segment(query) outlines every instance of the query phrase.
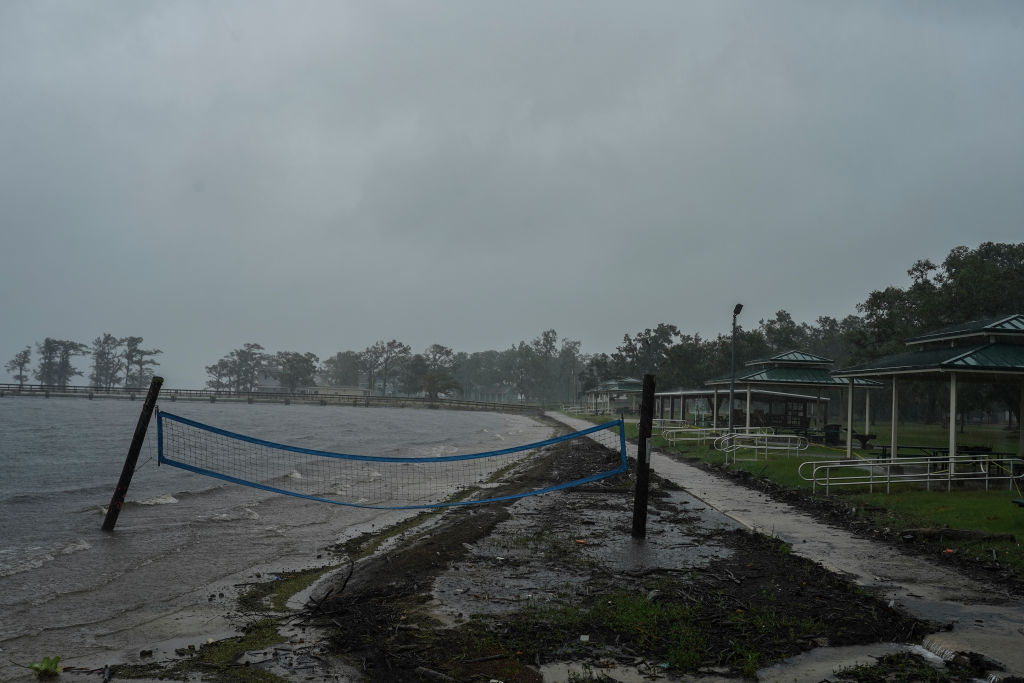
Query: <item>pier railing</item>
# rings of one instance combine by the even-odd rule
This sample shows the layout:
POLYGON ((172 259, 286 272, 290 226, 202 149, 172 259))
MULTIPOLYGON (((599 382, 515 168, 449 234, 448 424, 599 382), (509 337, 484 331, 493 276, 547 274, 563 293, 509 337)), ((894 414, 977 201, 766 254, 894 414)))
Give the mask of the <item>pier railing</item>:
MULTIPOLYGON (((258 403, 300 404, 369 407, 418 407, 497 412, 535 413, 541 409, 539 405, 525 403, 501 403, 442 398, 339 394, 314 390, 241 392, 209 389, 172 389, 164 388, 161 395, 161 402, 192 401, 258 403)), ((31 384, 0 384, 0 397, 68 397, 94 399, 115 399, 132 400, 145 398, 147 389, 136 387, 118 387, 66 386, 31 384)))

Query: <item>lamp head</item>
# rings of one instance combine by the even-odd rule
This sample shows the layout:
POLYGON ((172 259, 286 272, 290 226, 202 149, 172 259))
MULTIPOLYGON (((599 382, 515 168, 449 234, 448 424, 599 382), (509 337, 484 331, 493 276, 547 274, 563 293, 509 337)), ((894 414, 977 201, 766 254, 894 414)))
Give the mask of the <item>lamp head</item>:
POLYGON ((733 315, 733 316, 737 316, 741 313, 743 306, 741 303, 737 303, 734 308, 733 315))

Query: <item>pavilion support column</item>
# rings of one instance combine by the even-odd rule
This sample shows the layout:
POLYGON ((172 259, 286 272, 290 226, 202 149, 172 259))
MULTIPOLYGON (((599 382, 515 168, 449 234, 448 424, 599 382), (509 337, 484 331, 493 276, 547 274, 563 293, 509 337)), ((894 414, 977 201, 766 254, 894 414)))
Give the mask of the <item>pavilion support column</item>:
POLYGON ((893 375, 892 396, 891 436, 891 460, 895 462, 896 458, 898 441, 898 397, 897 380, 895 375, 893 375))
POLYGON ((848 380, 847 413, 846 448, 846 459, 852 458, 852 436, 853 410, 854 380, 851 376, 848 380))
POLYGON ((1017 451, 1018 457, 1024 457, 1024 428, 1021 427, 1021 418, 1024 418, 1024 382, 1022 382, 1020 389, 1020 402, 1018 412, 1018 423, 1017 425, 1019 434, 1018 453, 1017 451))
POLYGON ((870 392, 869 388, 865 388, 865 412, 864 433, 869 435, 870 431, 870 392))
POLYGON ((815 407, 815 419, 816 421, 815 428, 823 429, 825 422, 821 410, 821 399, 822 391, 820 386, 817 391, 817 397, 815 407))
POLYGON ((954 467, 956 451, 957 393, 957 377, 955 373, 950 373, 949 422, 949 451, 948 474, 950 480, 954 472, 954 467))
POLYGON ((712 426, 717 428, 718 424, 718 405, 719 401, 718 396, 718 389, 716 386, 713 391, 713 405, 712 409, 713 417, 713 422, 712 426))
POLYGON ((751 425, 751 385, 747 383, 746 390, 746 423, 746 430, 749 434, 751 425))

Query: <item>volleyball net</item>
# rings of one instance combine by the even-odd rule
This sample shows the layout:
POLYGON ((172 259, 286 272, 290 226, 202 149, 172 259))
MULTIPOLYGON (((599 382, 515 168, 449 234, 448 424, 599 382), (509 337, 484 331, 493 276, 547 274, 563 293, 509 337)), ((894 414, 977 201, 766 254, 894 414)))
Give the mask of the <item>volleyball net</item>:
POLYGON ((358 455, 322 451, 275 443, 239 434, 161 411, 157 412, 158 462, 191 472, 271 492, 345 506, 384 509, 416 509, 487 503, 535 495, 585 484, 625 472, 627 465, 625 435, 621 419, 546 440, 490 452, 432 457, 405 457, 358 455), (506 480, 544 457, 553 458, 540 486, 530 490, 509 492, 506 480))

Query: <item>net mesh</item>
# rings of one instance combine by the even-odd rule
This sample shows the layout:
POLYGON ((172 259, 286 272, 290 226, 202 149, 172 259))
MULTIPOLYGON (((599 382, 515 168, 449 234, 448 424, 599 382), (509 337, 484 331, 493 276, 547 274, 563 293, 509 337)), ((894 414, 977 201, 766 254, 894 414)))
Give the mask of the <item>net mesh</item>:
POLYGON ((437 457, 403 457, 355 455, 313 450, 260 440, 161 411, 157 414, 159 462, 203 475, 282 494, 347 506, 387 509, 428 508, 494 502, 571 487, 626 472, 625 439, 621 419, 540 442, 483 453, 437 457), (573 466, 551 468, 551 472, 562 472, 565 481, 546 481, 543 486, 527 491, 510 492, 502 487, 505 477, 548 454, 573 466))

